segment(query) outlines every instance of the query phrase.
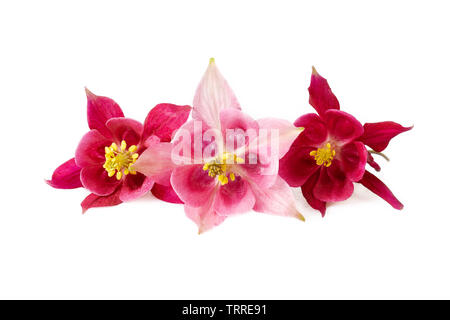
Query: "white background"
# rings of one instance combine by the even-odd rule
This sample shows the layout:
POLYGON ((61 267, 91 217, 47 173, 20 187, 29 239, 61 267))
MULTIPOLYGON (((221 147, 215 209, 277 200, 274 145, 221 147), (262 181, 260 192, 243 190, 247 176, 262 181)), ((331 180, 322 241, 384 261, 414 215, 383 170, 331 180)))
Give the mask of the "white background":
POLYGON ((0 218, 0 298, 234 298, 276 299, 307 298, 450 298, 449 136, 448 131, 450 62, 448 1, 317 1, 305 3, 298 1, 229 1, 74 1, 2 1, 0 7, 1 205, 0 218), (59 164, 72 157, 79 140, 87 130, 84 85, 97 94, 113 97, 128 116, 142 121, 151 107, 160 102, 191 104, 195 89, 212 56, 239 98, 244 111, 255 118, 271 116, 294 120, 302 114, 314 111, 309 105, 307 89, 312 65, 328 80, 344 111, 352 113, 363 123, 390 120, 406 125, 415 125, 414 129, 395 138, 386 151, 392 162, 378 159, 383 169, 378 175, 405 205, 404 211, 397 211, 359 185, 351 200, 330 206, 324 220, 299 197, 298 207, 308 219, 306 223, 287 218, 251 213, 229 219, 216 229, 199 236, 195 224, 185 217, 182 206, 163 203, 150 196, 135 202, 104 209, 93 209, 82 215, 79 203, 89 193, 85 190, 55 190, 43 182, 59 164))

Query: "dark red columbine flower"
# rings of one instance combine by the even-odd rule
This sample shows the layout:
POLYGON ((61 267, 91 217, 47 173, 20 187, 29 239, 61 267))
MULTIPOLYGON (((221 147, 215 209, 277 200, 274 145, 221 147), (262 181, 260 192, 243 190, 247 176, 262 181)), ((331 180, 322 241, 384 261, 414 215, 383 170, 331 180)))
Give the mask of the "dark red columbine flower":
POLYGON ((379 172, 380 168, 373 158, 372 153, 380 154, 387 146, 392 138, 401 133, 409 130, 413 127, 404 127, 394 122, 367 123, 363 126, 351 115, 340 110, 339 102, 331 90, 325 78, 321 77, 313 67, 309 92, 310 96, 309 103, 314 107, 318 114, 312 113, 304 115, 297 119, 294 124, 305 129, 292 145, 289 151, 280 161, 279 175, 292 187, 301 187, 303 195, 311 206, 325 215, 326 203, 346 200, 352 195, 354 188, 353 183, 358 182, 385 200, 396 209, 403 209, 402 205, 385 184, 365 169, 367 163, 379 172), (373 150, 367 150, 365 146, 369 147, 373 150))
POLYGON ((149 113, 144 124, 129 118, 125 118, 120 106, 110 98, 98 96, 86 89, 88 103, 87 107, 88 125, 91 130, 85 134, 79 144, 74 157, 57 168, 54 172, 51 180, 46 182, 54 188, 69 189, 84 187, 92 192, 81 204, 83 212, 90 208, 95 207, 111 206, 135 199, 150 191, 158 198, 167 202, 182 203, 171 187, 169 179, 171 170, 155 177, 147 177, 134 169, 133 165, 139 157, 147 148, 151 148, 161 144, 168 144, 171 140, 172 132, 179 128, 188 118, 191 107, 168 104, 160 104, 154 107, 149 113))

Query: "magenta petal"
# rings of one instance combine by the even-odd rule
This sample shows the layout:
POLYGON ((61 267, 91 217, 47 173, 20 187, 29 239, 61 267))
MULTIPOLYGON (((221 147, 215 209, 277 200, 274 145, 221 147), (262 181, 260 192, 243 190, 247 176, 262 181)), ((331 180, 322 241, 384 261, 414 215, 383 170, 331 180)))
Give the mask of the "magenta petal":
POLYGON ((377 152, 382 152, 388 145, 391 139, 401 133, 412 129, 412 127, 404 127, 397 123, 390 121, 385 122, 371 123, 364 123, 364 132, 360 139, 362 142, 377 152))
POLYGON ((116 102, 109 98, 95 95, 86 88, 87 102, 87 110, 88 124, 90 129, 96 129, 106 137, 111 137, 109 131, 105 126, 107 121, 112 118, 119 117, 125 117, 120 107, 116 102))
POLYGON ((346 176, 344 172, 340 170, 340 165, 337 160, 333 160, 333 163, 329 168, 322 166, 318 180, 313 190, 314 197, 322 201, 327 202, 331 202, 342 201, 348 199, 352 194, 354 189, 353 184, 346 176))
POLYGON ((328 133, 326 125, 318 115, 313 113, 309 113, 298 118, 293 124, 297 127, 302 127, 305 129, 296 140, 297 141, 293 143, 298 143, 302 144, 306 146, 321 146, 325 141, 327 139, 328 133))
POLYGON ((55 188, 64 189, 72 189, 82 187, 80 179, 80 174, 81 168, 77 166, 75 162, 75 158, 72 158, 61 165, 53 172, 52 179, 46 181, 49 185, 55 188))
POLYGON ((190 207, 186 205, 184 206, 185 212, 187 217, 196 223, 199 229, 198 230, 199 234, 209 230, 221 224, 226 218, 226 216, 218 215, 214 210, 213 206, 214 198, 210 199, 212 200, 206 202, 203 206, 199 207, 190 207))
POLYGON ((178 204, 182 204, 183 203, 170 185, 165 185, 157 183, 156 182, 151 190, 151 191, 154 196, 159 199, 166 202, 178 204))
POLYGON ((280 161, 279 175, 292 187, 298 187, 303 185, 313 173, 320 169, 320 166, 317 165, 315 159, 310 154, 310 152, 316 149, 313 147, 308 147, 302 145, 296 141, 288 152, 280 161))
POLYGON ((342 111, 336 110, 328 110, 323 117, 326 123, 328 130, 329 134, 333 140, 341 144, 347 143, 361 136, 364 131, 363 127, 359 121, 351 115, 342 111))
POLYGON ((127 146, 135 145, 138 146, 141 140, 143 129, 143 125, 139 122, 135 120, 127 118, 113 118, 107 121, 106 126, 112 134, 114 140, 119 143, 123 140, 126 142, 127 146))
POLYGON ((188 105, 182 106, 166 103, 162 103, 155 106, 148 114, 144 123, 143 142, 152 135, 158 136, 162 142, 170 142, 172 138, 172 134, 183 124, 185 123, 192 108, 188 105))
POLYGON ((367 171, 365 171, 363 178, 359 182, 364 186, 377 195, 386 201, 394 208, 399 210, 403 209, 403 205, 394 195, 385 184, 374 175, 367 171))
POLYGON ((115 192, 107 196, 99 196, 92 193, 83 200, 81 204, 82 209, 82 213, 85 213, 88 209, 96 207, 105 207, 114 206, 122 203, 122 202, 119 197, 119 190, 116 190, 115 192))
POLYGON ((117 180, 115 176, 109 177, 105 169, 101 166, 93 166, 81 169, 81 181, 84 187, 93 193, 100 196, 105 196, 110 194, 114 192, 121 181, 117 180))
POLYGON ((309 98, 309 103, 315 108, 319 115, 323 115, 326 110, 333 109, 340 109, 339 103, 337 99, 331 90, 326 79, 319 75, 314 67, 313 68, 310 85, 308 89, 310 97, 309 98))
POLYGON ((111 146, 112 140, 105 138, 99 131, 95 130, 91 130, 84 135, 79 144, 76 150, 75 155, 75 160, 77 165, 81 167, 86 167, 98 165, 103 165, 105 161, 105 146, 111 146))
POLYGON ((322 216, 325 216, 326 210, 326 202, 320 200, 315 197, 313 191, 316 184, 318 180, 320 173, 320 171, 317 171, 316 173, 311 176, 301 188, 302 192, 303 195, 310 206, 315 209, 321 212, 322 216))
POLYGON ((378 163, 374 160, 373 156, 368 152, 367 153, 367 163, 378 172, 382 169, 381 168, 378 163))
POLYGON ((340 148, 338 156, 341 164, 341 168, 345 173, 348 179, 352 181, 359 181, 364 174, 365 170, 365 166, 367 162, 367 151, 363 143, 359 142, 352 142, 345 145, 340 148))
POLYGON ((215 211, 220 215, 229 216, 227 215, 235 214, 244 213, 252 209, 255 203, 255 197, 252 191, 247 182, 240 177, 237 177, 235 181, 230 181, 226 184, 220 187, 214 204, 215 211))
POLYGON ((135 175, 128 174, 124 179, 123 177, 123 181, 120 193, 120 199, 125 202, 133 200, 138 198, 144 195, 152 189, 154 182, 152 179, 147 177, 140 173, 138 173, 135 175))
POLYGON ((218 186, 216 178, 212 178, 208 176, 208 172, 203 170, 203 165, 188 165, 180 167, 174 169, 171 178, 171 185, 181 200, 187 205, 193 207, 199 207, 203 205, 213 197, 217 190, 218 186))

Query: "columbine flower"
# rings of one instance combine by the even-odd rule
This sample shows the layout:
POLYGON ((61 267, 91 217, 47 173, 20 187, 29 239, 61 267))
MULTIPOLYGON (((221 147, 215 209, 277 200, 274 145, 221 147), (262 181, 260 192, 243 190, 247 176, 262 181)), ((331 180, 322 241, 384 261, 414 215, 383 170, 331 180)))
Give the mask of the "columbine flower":
MULTIPOLYGON (((181 142, 175 136, 174 143, 187 144, 183 148, 183 157, 190 160, 180 164, 168 160, 167 164, 174 168, 171 177, 171 183, 176 193, 185 204, 185 211, 188 217, 198 225, 200 233, 220 224, 229 216, 246 212, 252 209, 256 211, 296 217, 303 220, 303 216, 296 209, 293 194, 286 182, 278 176, 278 167, 279 159, 289 148, 291 144, 301 131, 286 121, 272 119, 254 120, 242 112, 236 97, 216 66, 212 58, 209 66, 195 93, 193 108, 193 120, 182 126, 178 132, 181 142), (261 129, 278 129, 280 141, 278 154, 267 145, 270 138, 259 135, 261 129), (211 143, 206 143, 205 137, 213 132, 214 138, 211 143), (239 135, 239 132, 254 132, 254 136, 239 135), (237 141, 238 147, 227 145, 230 140, 237 141), (203 137, 203 141, 196 141, 197 136, 203 137), (204 155, 209 151, 209 156, 204 155)), ((151 175, 158 171, 151 163, 157 151, 148 149, 137 161, 136 168, 143 173, 151 175)))
POLYGON ((280 176, 284 178, 290 186, 295 187, 301 186, 303 195, 311 206, 325 215, 326 203, 345 200, 353 194, 353 182, 358 182, 385 200, 396 209, 402 209, 403 206, 383 183, 371 173, 365 170, 366 162, 378 171, 381 167, 373 160, 372 153, 379 154, 387 147, 390 140, 397 135, 412 128, 406 128, 394 122, 366 123, 364 126, 351 115, 340 110, 339 102, 331 90, 326 79, 320 76, 313 67, 309 92, 310 96, 309 101, 318 114, 311 113, 302 116, 295 121, 294 125, 304 127, 304 131, 295 141, 288 152, 280 161, 280 176), (368 151, 365 146, 366 145, 373 149, 368 151))
POLYGON ((162 170, 160 175, 148 177, 136 171, 134 165, 136 161, 145 150, 170 141, 172 132, 177 129, 186 121, 191 109, 189 106, 179 106, 171 104, 159 104, 150 111, 143 125, 139 122, 125 117, 119 105, 110 98, 98 96, 86 89, 88 103, 87 107, 88 123, 91 130, 84 135, 75 153, 75 157, 66 162, 56 169, 48 184, 56 188, 69 189, 83 187, 92 192, 82 203, 83 212, 93 207, 111 206, 137 198, 151 190, 156 197, 169 202, 181 203, 171 187, 169 182, 170 172, 162 170))

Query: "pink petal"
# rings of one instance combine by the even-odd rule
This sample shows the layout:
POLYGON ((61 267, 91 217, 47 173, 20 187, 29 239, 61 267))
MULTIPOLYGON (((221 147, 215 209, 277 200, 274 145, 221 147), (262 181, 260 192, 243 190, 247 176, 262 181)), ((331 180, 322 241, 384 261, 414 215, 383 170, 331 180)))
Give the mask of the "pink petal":
POLYGON ((388 145, 391 139, 401 133, 412 129, 414 127, 404 127, 397 123, 390 121, 385 121, 387 122, 369 123, 364 124, 364 132, 360 139, 362 142, 377 152, 382 152, 388 145))
POLYGON ((374 160, 373 156, 368 152, 367 153, 367 164, 368 164, 378 172, 382 169, 381 168, 378 163, 374 160))
POLYGON ((169 186, 161 184, 155 183, 151 191, 155 197, 163 201, 171 203, 181 204, 183 203, 170 185, 169 186))
POLYGON ((145 140, 152 135, 158 136, 162 142, 170 142, 172 138, 172 134, 183 124, 185 123, 191 110, 191 107, 187 105, 183 106, 165 103, 157 105, 150 111, 145 120, 144 127, 143 140, 145 140))
POLYGON ((105 146, 111 146, 112 140, 105 138, 99 131, 95 130, 91 130, 84 135, 79 144, 76 150, 75 154, 75 158, 76 164, 80 167, 84 167, 100 165, 101 167, 105 161, 105 146))
POLYGON ((375 176, 366 170, 364 175, 360 182, 364 186, 374 193, 379 196, 390 204, 394 208, 399 210, 403 209, 403 205, 394 195, 384 183, 375 176))
POLYGON ((209 201, 201 207, 190 207, 186 205, 184 206, 185 212, 187 217, 196 223, 199 229, 198 232, 200 234, 213 228, 221 224, 226 218, 226 216, 219 215, 213 210, 213 202, 209 201))
POLYGON ((176 193, 185 204, 192 207, 200 207, 210 200, 210 198, 214 196, 218 188, 217 179, 208 176, 208 172, 203 170, 203 165, 188 165, 175 168, 173 171, 171 178, 171 184, 176 193))
POLYGON ((81 170, 81 181, 84 187, 93 193, 100 196, 104 196, 109 195, 114 192, 121 181, 117 180, 115 176, 109 177, 105 169, 101 166, 93 166, 89 167, 86 167, 81 170))
POLYGON ((348 179, 352 181, 359 181, 364 174, 365 170, 365 166, 367 162, 367 151, 363 143, 359 142, 351 142, 341 147, 338 154, 338 157, 341 163, 341 168, 345 173, 348 179))
POLYGON ((226 147, 232 147, 226 150, 233 153, 238 149, 242 148, 249 144, 250 140, 256 139, 258 134, 259 127, 257 121, 253 120, 252 118, 241 111, 237 109, 229 109, 231 108, 220 111, 220 125, 222 132, 223 139, 226 147))
POLYGON ((252 163, 255 161, 249 152, 245 156, 245 164, 234 165, 233 169, 237 174, 244 177, 246 181, 251 181, 256 184, 257 184, 262 188, 268 188, 274 184, 277 178, 278 174, 279 165, 279 161, 276 157, 272 157, 269 155, 265 155, 262 153, 256 155, 256 163, 252 163))
POLYGON ((127 143, 127 147, 133 145, 139 146, 143 130, 143 125, 139 122, 135 120, 127 118, 113 118, 107 121, 106 126, 110 131, 112 135, 114 140, 119 144, 123 139, 127 143))
POLYGON ((315 197, 313 191, 316 184, 318 180, 320 173, 320 171, 318 171, 310 177, 301 187, 302 193, 309 205, 313 208, 321 212, 322 216, 325 216, 326 210, 326 202, 320 200, 315 197))
POLYGON ((327 110, 332 109, 340 109, 339 103, 337 99, 331 90, 326 79, 319 75, 314 67, 313 68, 310 85, 308 89, 310 97, 309 98, 309 103, 315 108, 319 115, 323 115, 327 110))
POLYGON ((240 177, 236 177, 235 181, 228 180, 230 181, 226 184, 220 187, 214 204, 215 211, 217 214, 227 216, 233 214, 245 213, 251 210, 255 204, 255 197, 252 191, 247 182, 240 177))
POLYGON ((298 187, 303 185, 309 178, 315 172, 321 168, 317 165, 315 160, 310 154, 311 151, 315 150, 315 148, 302 145, 296 141, 292 146, 288 153, 283 157, 280 161, 279 175, 292 187, 298 187))
POLYGON ((172 152, 173 146, 171 143, 163 142, 161 143, 156 143, 149 146, 139 157, 133 167, 137 171, 142 173, 149 177, 159 180, 157 177, 161 178, 165 176, 176 166, 172 159, 172 152))
POLYGON ((119 117, 125 117, 121 109, 118 104, 111 99, 106 97, 101 96, 97 96, 91 92, 86 88, 87 102, 87 110, 88 124, 90 129, 96 129, 106 137, 111 138, 109 130, 105 126, 107 121, 112 118, 119 117))
POLYGON ((330 137, 334 140, 340 144, 344 144, 354 140, 359 137, 363 134, 364 130, 362 126, 358 120, 351 115, 342 111, 336 110, 328 110, 323 117, 326 123, 330 137))
POLYGON ((272 133, 276 133, 278 138, 278 159, 282 158, 286 154, 293 143, 296 140, 303 130, 302 128, 298 128, 288 121, 280 119, 272 118, 265 118, 257 121, 259 126, 259 148, 265 145, 270 148, 272 144, 271 139, 276 137, 272 137, 272 133), (267 139, 261 139, 263 130, 267 132, 267 139))
POLYGON ((107 196, 99 196, 92 193, 83 200, 81 204, 82 209, 82 213, 85 213, 88 209, 96 207, 105 207, 114 206, 119 204, 123 202, 119 199, 119 193, 120 188, 113 193, 107 196))
POLYGON ((327 139, 328 133, 326 125, 318 115, 313 113, 309 113, 300 117, 294 122, 294 126, 299 127, 303 127, 304 131, 300 135, 297 142, 306 146, 314 146, 318 147, 322 145, 327 139))
POLYGON ((120 199, 125 202, 133 200, 138 198, 144 195, 152 189, 154 182, 152 179, 147 177, 140 173, 135 174, 137 175, 132 175, 130 174, 123 178, 123 181, 120 193, 120 199))
POLYGON ((72 189, 82 187, 80 179, 80 174, 81 168, 77 166, 75 162, 75 158, 72 158, 61 165, 53 172, 52 179, 45 181, 54 188, 65 189, 72 189))
POLYGON ((348 199, 352 194, 354 189, 353 184, 346 176, 344 172, 340 169, 340 165, 339 161, 335 159, 330 167, 326 167, 322 166, 318 180, 313 190, 314 197, 322 201, 327 202, 331 202, 342 201, 348 199))
POLYGON ((210 127, 220 129, 219 118, 220 111, 227 108, 231 108, 240 109, 240 106, 234 94, 225 79, 219 71, 213 59, 211 59, 210 63, 198 87, 194 98, 192 115, 195 120, 201 120, 208 124, 210 127))
POLYGON ((268 213, 283 216, 290 216, 298 218, 304 221, 304 217, 300 214, 296 208, 294 195, 286 182, 281 177, 277 177, 276 183, 269 188, 265 189, 256 184, 252 183, 251 186, 256 199, 255 205, 253 209, 258 212, 268 213))

